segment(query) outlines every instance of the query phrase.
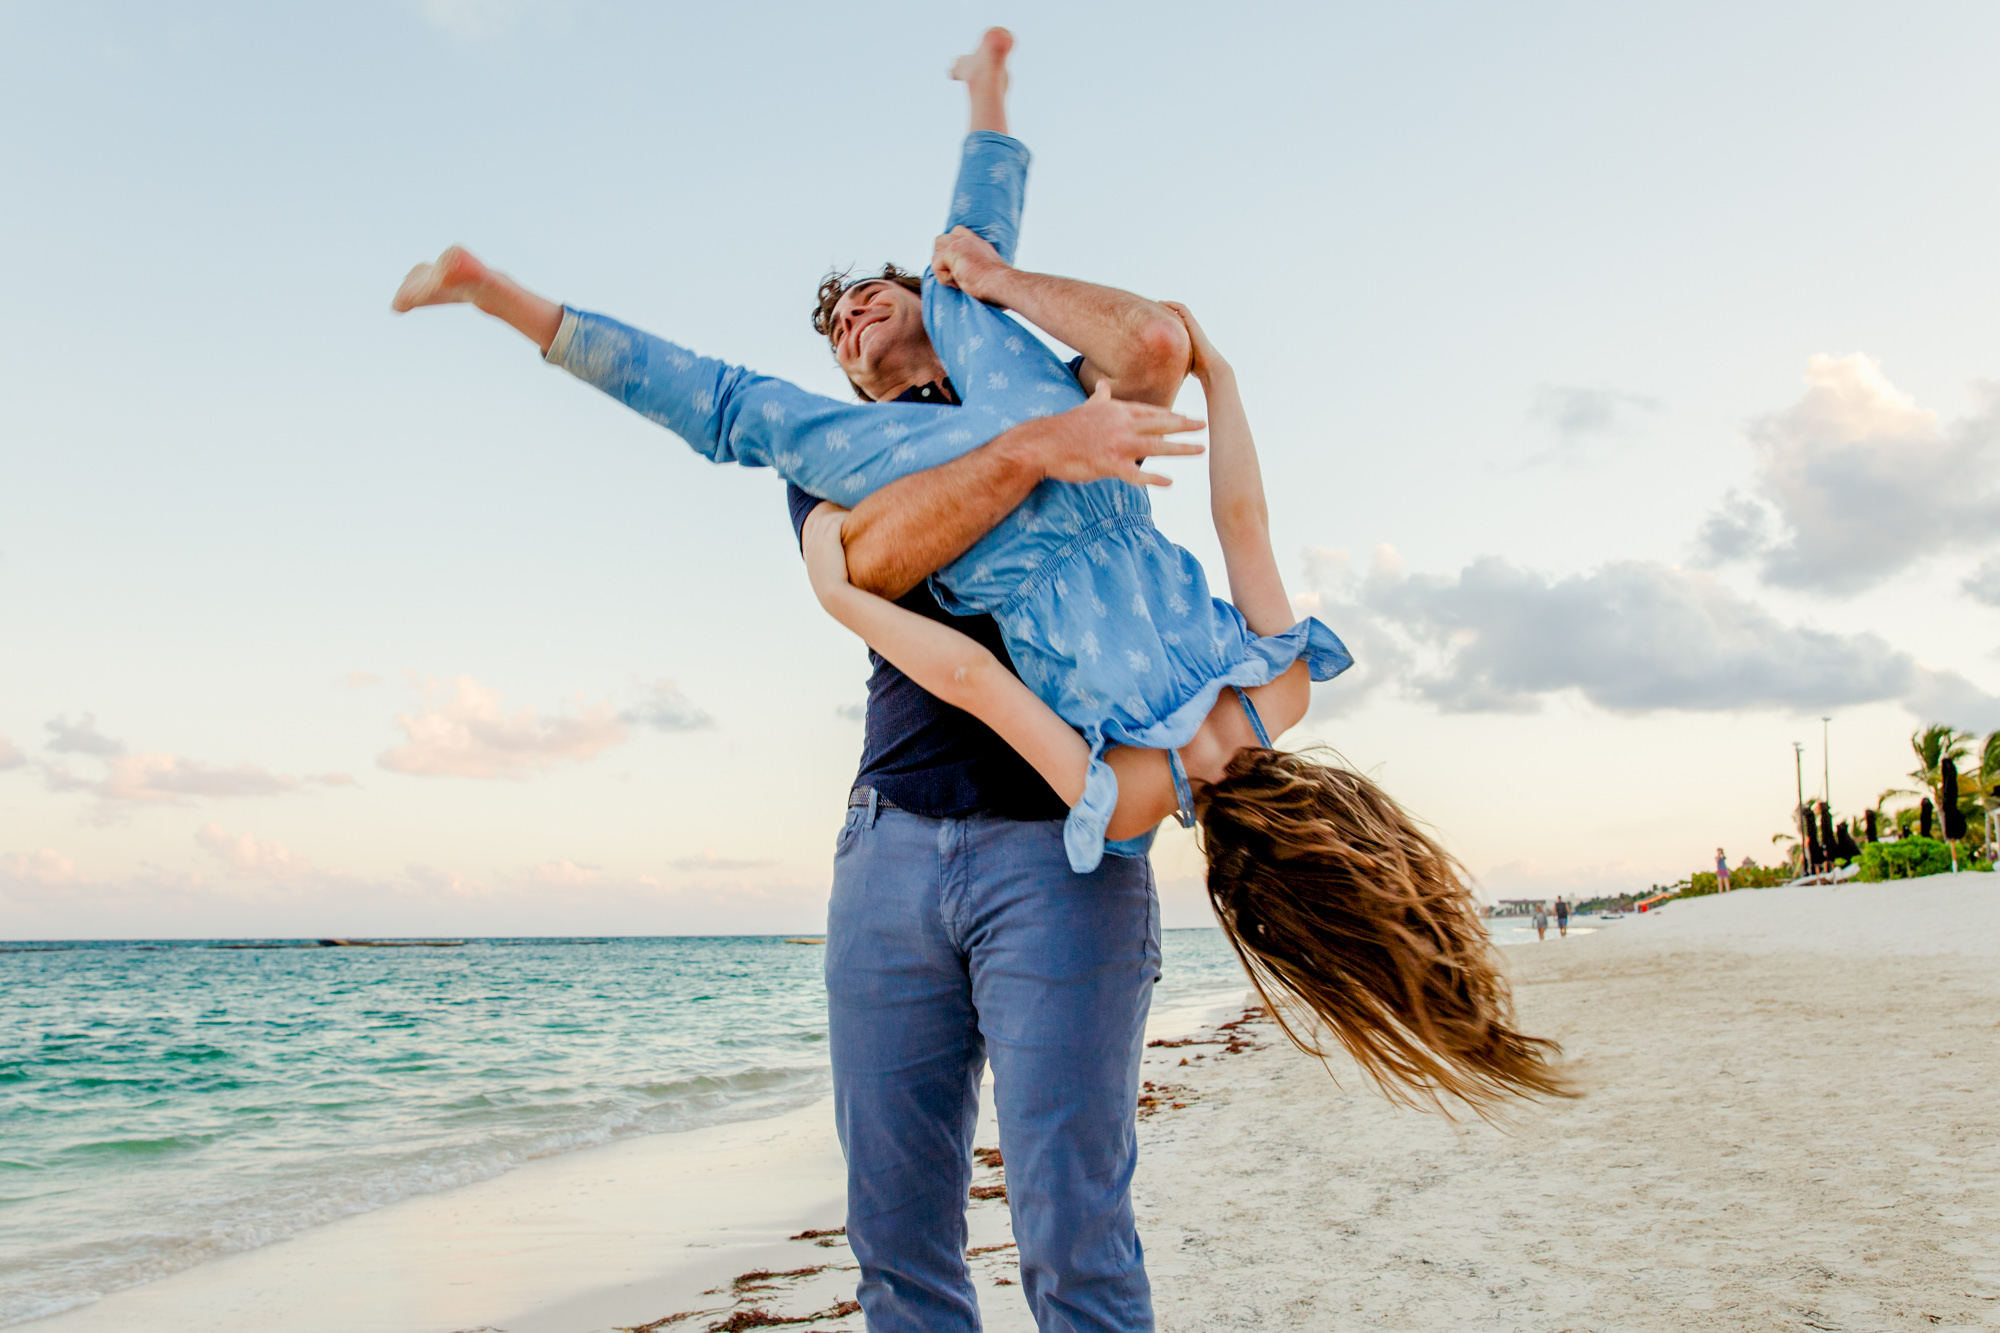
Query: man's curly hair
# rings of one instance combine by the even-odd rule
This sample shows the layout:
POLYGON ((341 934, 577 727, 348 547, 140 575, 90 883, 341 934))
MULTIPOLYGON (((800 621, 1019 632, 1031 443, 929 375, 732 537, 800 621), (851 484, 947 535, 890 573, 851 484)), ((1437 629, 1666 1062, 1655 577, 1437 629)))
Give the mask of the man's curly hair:
MULTIPOLYGON (((841 297, 857 286, 877 282, 891 282, 915 294, 921 294, 921 277, 892 262, 883 264, 878 272, 853 279, 851 269, 828 273, 819 285, 811 322, 815 332, 826 338, 830 346, 838 346, 833 329, 833 312, 841 297)), ((862 401, 874 401, 850 378, 850 384, 862 401)))

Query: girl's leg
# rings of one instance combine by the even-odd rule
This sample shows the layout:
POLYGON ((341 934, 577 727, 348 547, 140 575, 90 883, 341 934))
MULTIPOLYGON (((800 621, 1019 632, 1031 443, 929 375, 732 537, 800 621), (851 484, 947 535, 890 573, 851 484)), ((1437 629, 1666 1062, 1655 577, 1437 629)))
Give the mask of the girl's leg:
MULTIPOLYGON (((925 327, 963 403, 993 408, 1009 424, 1066 410, 1083 402, 1085 395, 1074 375, 1039 339, 1003 312, 953 288, 944 287, 927 274, 924 285, 925 327)), ((982 236, 1011 263, 1018 237, 1029 155, 1019 140, 977 131, 967 138, 946 229, 965 225, 982 236)))
POLYGON ((912 404, 861 404, 812 394, 789 383, 717 360, 601 316, 567 309, 528 291, 457 246, 433 263, 413 268, 391 305, 399 311, 440 304, 469 303, 513 326, 543 349, 544 357, 677 434, 711 461, 772 467, 811 493, 851 505, 888 481, 957 458, 1016 424, 991 408, 912 404))
POLYGON ((1008 79, 1006 60, 1014 42, 1012 34, 1006 28, 994 27, 984 34, 977 50, 956 60, 951 68, 951 77, 968 85, 971 132, 989 132, 1005 135, 1009 132, 1005 107, 1008 79))
POLYGON ((467 302, 500 319, 531 339, 545 355, 561 326, 563 307, 527 290, 503 274, 490 269, 462 247, 452 245, 435 262, 414 266, 392 300, 392 309, 400 314, 421 306, 467 302))

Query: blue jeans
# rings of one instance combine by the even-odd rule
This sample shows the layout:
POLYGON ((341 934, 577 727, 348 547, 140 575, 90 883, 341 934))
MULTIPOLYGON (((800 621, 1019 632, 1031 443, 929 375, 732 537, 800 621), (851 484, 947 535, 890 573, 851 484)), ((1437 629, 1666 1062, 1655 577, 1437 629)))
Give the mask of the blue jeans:
POLYGON ((970 1333, 981 1325, 964 1254, 971 1153, 983 1066, 991 1059, 1007 1188, 1025 1293, 1042 1333, 1133 1333, 1154 1328, 1150 1294, 1130 1200, 1143 1029, 1160 962, 1157 901, 1147 861, 1113 856, 1087 876, 1070 872, 1059 821, 1023 822, 981 816, 941 819, 864 806, 850 810, 838 843, 828 926, 826 972, 837 1125, 848 1169, 848 1238, 862 1270, 858 1294, 870 1333, 970 1333))

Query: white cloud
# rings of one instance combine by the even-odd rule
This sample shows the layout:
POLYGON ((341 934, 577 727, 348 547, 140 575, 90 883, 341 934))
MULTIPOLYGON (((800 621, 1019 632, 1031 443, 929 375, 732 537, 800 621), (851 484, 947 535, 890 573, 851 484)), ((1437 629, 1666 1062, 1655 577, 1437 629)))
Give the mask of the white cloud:
POLYGON ((231 835, 215 822, 207 822, 198 829, 195 836, 197 844, 238 874, 275 878, 288 878, 306 873, 310 868, 304 857, 291 851, 282 844, 274 841, 261 841, 247 834, 231 835))
POLYGON ((474 41, 510 31, 529 10, 535 7, 537 0, 419 0, 418 10, 424 21, 460 41, 474 41))
POLYGON ((0 772, 23 767, 27 761, 18 749, 4 736, 0 736, 0 772))
POLYGON ((1697 544, 1706 560, 1753 559, 1764 579, 1774 585, 1845 595, 1879 584, 1928 555, 1955 549, 1972 549, 2000 542, 2000 395, 1986 385, 1980 410, 1949 426, 1888 380, 1878 360, 1858 353, 1842 357, 1816 355, 1807 362, 1805 395, 1789 409, 1753 424, 1748 433, 1759 467, 1749 495, 1733 494, 1703 527, 1697 544))
POLYGON ((420 892, 455 899, 472 899, 484 896, 489 892, 488 886, 471 880, 456 870, 447 870, 420 863, 413 863, 404 868, 409 881, 420 892))
POLYGON ((721 857, 712 848, 704 848, 699 856, 678 858, 669 863, 673 868, 684 870, 736 871, 769 867, 778 864, 774 859, 736 859, 721 857))
POLYGON ((396 715, 409 740, 377 757, 384 769, 420 776, 448 776, 481 779, 517 779, 564 762, 585 762, 628 739, 627 727, 606 702, 584 705, 574 712, 543 719, 528 705, 509 713, 503 708, 500 694, 466 675, 445 682, 426 680, 421 686, 427 705, 419 712, 396 715))
POLYGON ((23 884, 46 887, 69 885, 78 882, 77 862, 51 848, 43 848, 31 853, 0 856, 0 878, 23 884))
POLYGON ((99 779, 79 778, 60 766, 43 765, 41 770, 48 789, 55 792, 81 792, 98 796, 100 804, 94 820, 99 823, 111 822, 124 810, 140 806, 185 804, 194 800, 284 795, 298 790, 303 783, 342 785, 352 781, 339 774, 303 779, 277 774, 252 764, 218 767, 166 753, 124 753, 105 758, 105 775, 99 779))
POLYGON ((95 714, 84 713, 80 721, 72 723, 66 717, 58 717, 45 723, 45 728, 54 738, 45 743, 45 748, 51 751, 105 757, 118 755, 124 750, 123 743, 98 732, 95 714))
POLYGON ((1341 552, 1320 553, 1308 567, 1321 615, 1353 646, 1359 663, 1375 650, 1382 665, 1357 683, 1363 691, 1391 684, 1448 712, 1537 711, 1548 695, 1571 689, 1610 712, 1717 711, 1765 707, 1808 709, 1909 696, 1926 678, 1915 660, 1873 634, 1839 634, 1783 623, 1706 574, 1648 562, 1618 561, 1582 575, 1555 577, 1520 568, 1501 558, 1481 558, 1451 578, 1405 574, 1392 551, 1382 551, 1366 576, 1354 579, 1341 552))
POLYGON ((1529 417, 1551 430, 1558 440, 1554 448, 1527 461, 1531 464, 1549 462, 1575 463, 1581 459, 1583 447, 1592 441, 1627 433, 1640 418, 1658 413, 1661 405, 1654 399, 1609 388, 1559 385, 1542 385, 1529 411, 1529 417))
POLYGON ((1916 683, 1905 703, 1924 724, 1945 723, 1959 729, 1986 732, 2000 730, 2000 698, 1986 692, 1955 672, 1919 668, 1916 683))
POLYGON ((713 717, 688 699, 672 679, 661 679, 644 686, 646 698, 640 703, 622 710, 618 719, 629 724, 666 732, 681 732, 710 729, 716 725, 713 717))
POLYGON ((2000 608, 2000 557, 1994 557, 1987 560, 1966 579, 1961 586, 1968 595, 1985 605, 2000 608))
POLYGON ((604 877, 601 867, 576 862, 567 858, 532 865, 522 878, 529 884, 536 887, 559 889, 578 889, 594 886, 603 881, 604 877))

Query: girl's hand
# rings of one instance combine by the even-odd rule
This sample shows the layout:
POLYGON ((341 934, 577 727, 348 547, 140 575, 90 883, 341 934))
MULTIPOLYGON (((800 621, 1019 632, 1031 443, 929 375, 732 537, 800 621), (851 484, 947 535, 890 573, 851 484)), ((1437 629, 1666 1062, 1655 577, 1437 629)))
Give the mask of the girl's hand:
POLYGON ((1209 340, 1191 312, 1184 304, 1163 300, 1162 304, 1175 313, 1187 329, 1192 349, 1190 373, 1205 384, 1213 374, 1229 371, 1230 366, 1209 340))
POLYGON ((850 587, 842 534, 843 519, 849 511, 831 502, 822 502, 808 516, 802 532, 802 549, 811 583, 822 604, 830 606, 830 599, 850 587))

